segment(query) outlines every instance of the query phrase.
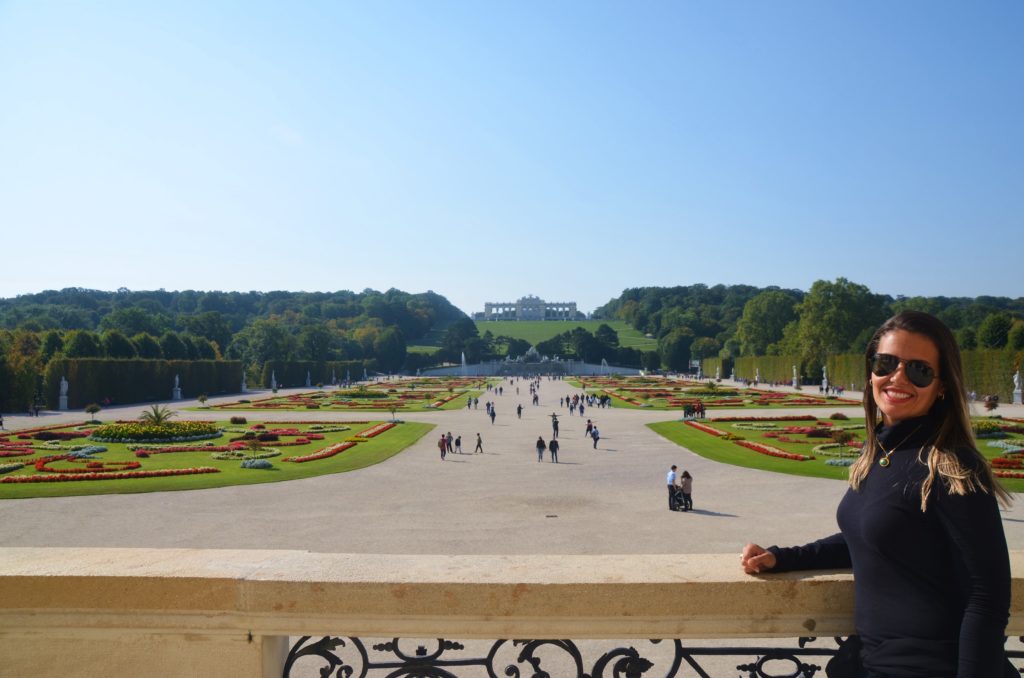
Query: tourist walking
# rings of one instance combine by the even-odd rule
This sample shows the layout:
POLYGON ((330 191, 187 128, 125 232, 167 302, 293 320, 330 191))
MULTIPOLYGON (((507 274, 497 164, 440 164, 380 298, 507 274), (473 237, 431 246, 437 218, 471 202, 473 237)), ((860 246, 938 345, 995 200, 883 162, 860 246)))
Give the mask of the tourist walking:
POLYGON ((887 320, 875 332, 865 350, 865 442, 849 473, 849 486, 836 512, 840 532, 803 546, 786 548, 745 545, 740 564, 747 574, 815 569, 852 568, 855 585, 855 626, 860 642, 860 650, 849 654, 844 676, 1018 676, 1005 657, 1004 636, 1011 603, 1011 573, 1000 508, 1012 499, 995 478, 973 435, 959 347, 953 333, 938 318, 922 312, 905 311, 887 320))
POLYGON ((446 443, 447 451, 450 455, 453 451, 453 434, 449 431, 445 437, 446 443))
POLYGON ((680 490, 682 494, 683 503, 682 510, 687 511, 691 510, 693 506, 692 501, 692 487, 693 479, 691 475, 688 471, 684 470, 679 481, 680 490))
POLYGON ((455 438, 454 449, 455 453, 462 454, 461 441, 461 434, 455 438))
POLYGON ((590 437, 592 433, 594 426, 591 420, 588 419, 587 422, 585 434, 585 437, 590 437))
POLYGON ((678 488, 677 485, 677 466, 672 464, 666 478, 668 494, 668 506, 670 511, 674 511, 677 510, 675 495, 678 488))
POLYGON ((552 424, 553 438, 557 438, 559 430, 559 424, 558 419, 555 413, 551 413, 552 424))
POLYGON ((496 412, 493 403, 490 408, 490 417, 492 425, 494 424, 496 416, 496 412))
POLYGON ((517 418, 521 419, 521 416, 523 408, 521 404, 517 404, 517 418))
POLYGON ((558 463, 558 459, 559 443, 556 438, 552 438, 548 446, 549 452, 550 452, 551 462, 558 463))
POLYGON ((596 449, 598 442, 600 438, 600 434, 597 426, 596 425, 592 427, 591 435, 593 442, 593 449, 596 449))
POLYGON ((445 437, 442 433, 438 442, 438 446, 440 450, 440 457, 442 461, 445 460, 447 448, 447 442, 445 437))
POLYGON ((543 460, 543 453, 546 448, 546 444, 542 437, 539 436, 536 443, 536 448, 538 457, 537 461, 540 462, 543 460))
POLYGON ((474 453, 483 453, 482 440, 480 433, 476 433, 476 444, 475 448, 474 453))

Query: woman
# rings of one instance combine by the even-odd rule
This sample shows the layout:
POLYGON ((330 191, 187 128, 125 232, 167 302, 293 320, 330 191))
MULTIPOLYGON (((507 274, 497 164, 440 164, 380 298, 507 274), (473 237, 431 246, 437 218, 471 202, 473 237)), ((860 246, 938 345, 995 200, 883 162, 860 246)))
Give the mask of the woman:
POLYGON ((1004 657, 1004 629, 1009 616, 1010 576, 1007 548, 997 501, 1008 504, 1010 495, 1000 486, 974 443, 959 350, 950 330, 932 315, 907 311, 887 320, 875 333, 866 350, 867 378, 871 386, 865 390, 866 443, 858 459, 850 468, 849 488, 837 511, 840 533, 800 547, 764 549, 754 543, 745 546, 740 559, 744 570, 750 574, 772 571, 853 567, 856 601, 855 624, 863 644, 861 677, 876 678, 891 676, 972 677, 1017 676, 1004 657))
POLYGON ((684 470, 681 476, 680 484, 680 488, 683 500, 682 509, 684 511, 689 511, 693 509, 692 498, 692 486, 693 480, 691 475, 688 471, 684 470))

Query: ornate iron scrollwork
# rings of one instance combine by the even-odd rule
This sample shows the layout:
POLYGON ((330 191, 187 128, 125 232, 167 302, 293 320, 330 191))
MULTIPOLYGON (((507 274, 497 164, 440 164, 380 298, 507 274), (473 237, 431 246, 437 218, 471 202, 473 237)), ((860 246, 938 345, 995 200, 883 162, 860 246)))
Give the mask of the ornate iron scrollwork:
MULTIPOLYGON (((397 638, 372 645, 373 657, 359 638, 323 637, 317 640, 303 635, 291 649, 284 668, 283 678, 300 678, 295 665, 300 661, 323 662, 314 668, 320 678, 459 678, 461 670, 491 678, 650 678, 660 674, 672 678, 679 675, 684 664, 688 675, 713 678, 700 660, 710 658, 736 658, 735 670, 747 678, 814 678, 838 651, 835 647, 814 647, 815 637, 800 637, 796 648, 764 647, 686 647, 681 640, 664 641, 654 640, 642 651, 633 646, 618 647, 601 654, 587 672, 583 654, 576 642, 569 640, 499 640, 492 643, 485 656, 463 656, 466 646, 462 643, 441 639, 430 641, 397 638), (806 659, 815 659, 820 663, 811 663, 806 659)), ((1024 659, 1024 651, 1009 651, 1007 656, 1016 660, 1024 659)), ((835 637, 836 644, 841 648, 848 639, 835 637)), ((312 675, 307 668, 301 675, 312 675)))

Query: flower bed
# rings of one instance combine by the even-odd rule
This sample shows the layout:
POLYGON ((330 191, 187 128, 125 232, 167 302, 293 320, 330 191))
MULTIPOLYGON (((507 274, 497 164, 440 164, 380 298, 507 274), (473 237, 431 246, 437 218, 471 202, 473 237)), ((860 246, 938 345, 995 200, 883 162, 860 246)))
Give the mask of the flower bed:
POLYGON ((205 422, 173 422, 155 425, 138 422, 131 422, 107 425, 99 427, 93 432, 91 439, 102 442, 119 443, 162 442, 184 442, 218 437, 221 433, 219 429, 211 423, 205 422))
POLYGON ((357 434, 357 437, 364 438, 372 438, 394 427, 396 424, 392 422, 384 422, 361 432, 357 434))
POLYGON ((345 441, 347 442, 337 443, 312 454, 307 455, 283 458, 281 462, 287 462, 302 463, 332 457, 341 452, 353 447, 358 443, 345 441))
POLYGON ((78 474, 83 473, 100 473, 104 474, 136 469, 141 466, 141 462, 110 462, 86 461, 84 468, 76 468, 58 469, 50 468, 49 464, 58 461, 84 461, 70 455, 52 455, 39 458, 34 464, 36 471, 44 473, 78 474))
POLYGON ((112 473, 87 473, 83 474, 65 473, 59 473, 48 475, 16 476, 10 476, 0 479, 0 483, 28 483, 78 481, 93 480, 112 480, 189 475, 209 473, 220 473, 219 469, 208 467, 197 467, 199 468, 170 469, 147 471, 135 471, 112 473))
POLYGON ((743 440, 736 440, 734 443, 741 446, 759 453, 770 456, 798 461, 806 461, 815 459, 814 456, 795 454, 788 453, 780 449, 759 443, 743 440))
POLYGON ((714 421, 719 422, 760 422, 783 421, 817 421, 817 417, 809 415, 782 415, 778 416, 741 416, 715 417, 714 421))
POLYGON ((717 429, 710 426, 693 421, 688 420, 684 422, 687 425, 709 434, 720 437, 725 435, 725 433, 717 429))

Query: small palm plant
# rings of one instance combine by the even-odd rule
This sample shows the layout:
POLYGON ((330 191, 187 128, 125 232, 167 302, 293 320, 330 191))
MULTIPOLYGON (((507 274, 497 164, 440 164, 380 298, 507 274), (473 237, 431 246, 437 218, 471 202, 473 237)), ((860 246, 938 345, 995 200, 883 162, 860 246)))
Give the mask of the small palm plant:
POLYGON ((144 411, 140 416, 140 420, 148 424, 152 424, 157 425, 167 423, 170 418, 174 417, 177 413, 169 408, 158 404, 153 404, 149 409, 144 411))

